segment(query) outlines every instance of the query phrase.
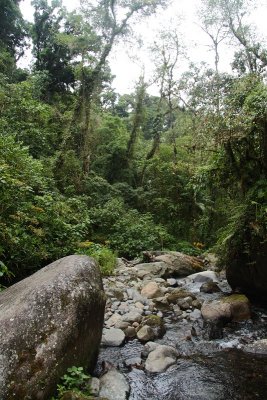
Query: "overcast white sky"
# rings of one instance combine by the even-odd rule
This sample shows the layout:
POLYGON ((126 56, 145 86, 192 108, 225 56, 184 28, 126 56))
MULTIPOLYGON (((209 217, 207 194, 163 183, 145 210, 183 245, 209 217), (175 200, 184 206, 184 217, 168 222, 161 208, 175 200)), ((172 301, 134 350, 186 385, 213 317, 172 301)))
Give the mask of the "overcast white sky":
MULTIPOLYGON (((197 10, 200 4, 200 0, 173 0, 171 6, 163 12, 161 11, 155 16, 149 18, 141 24, 134 28, 141 37, 144 43, 144 49, 133 47, 129 44, 125 45, 117 45, 109 59, 113 74, 116 75, 113 85, 119 93, 131 92, 144 67, 147 80, 151 77, 153 67, 146 49, 156 36, 156 32, 160 29, 165 29, 171 25, 177 27, 181 35, 182 40, 187 48, 187 53, 191 61, 197 62, 204 61, 213 65, 213 61, 214 57, 209 48, 210 42, 208 37, 201 29, 198 25, 197 10)), ((254 12, 251 18, 256 27, 258 32, 267 39, 267 0, 259 0, 256 2, 260 5, 254 12)), ((221 71, 229 69, 229 62, 232 58, 232 51, 226 44, 221 46, 220 55, 220 67, 221 71)), ((21 7, 24 17, 32 22, 33 19, 33 10, 31 6, 31 0, 25 0, 21 2, 21 7)), ((69 10, 76 9, 79 5, 79 0, 62 0, 69 10)), ((185 67, 185 63, 181 63, 181 73, 185 67)))

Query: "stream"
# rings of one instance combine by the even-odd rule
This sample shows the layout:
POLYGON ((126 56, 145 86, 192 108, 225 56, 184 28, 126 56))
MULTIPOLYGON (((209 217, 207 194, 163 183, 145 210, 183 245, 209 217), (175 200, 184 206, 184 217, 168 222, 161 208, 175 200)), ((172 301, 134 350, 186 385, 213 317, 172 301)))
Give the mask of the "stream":
MULTIPOLYGON (((130 386, 130 392, 126 397, 130 400, 248 400, 256 399, 267 400, 267 351, 262 354, 256 354, 252 351, 248 351, 250 345, 256 341, 267 337, 267 310, 256 306, 252 306, 251 318, 241 322, 229 322, 223 328, 223 337, 215 340, 208 340, 205 336, 205 327, 202 318, 178 318, 172 310, 160 311, 166 330, 164 337, 153 340, 158 344, 176 347, 179 354, 176 363, 163 372, 157 373, 148 372, 144 367, 144 363, 147 356, 144 343, 135 338, 131 339, 127 338, 121 346, 101 346, 100 352, 94 374, 99 377, 103 372, 103 367, 105 363, 113 366, 125 376, 130 386), (188 336, 188 332, 195 333, 188 336)), ((231 291, 226 281, 221 279, 219 283, 221 292, 209 294, 199 292, 201 284, 192 282, 186 278, 177 280, 178 286, 185 289, 196 296, 201 302, 214 300, 226 295, 231 291)))

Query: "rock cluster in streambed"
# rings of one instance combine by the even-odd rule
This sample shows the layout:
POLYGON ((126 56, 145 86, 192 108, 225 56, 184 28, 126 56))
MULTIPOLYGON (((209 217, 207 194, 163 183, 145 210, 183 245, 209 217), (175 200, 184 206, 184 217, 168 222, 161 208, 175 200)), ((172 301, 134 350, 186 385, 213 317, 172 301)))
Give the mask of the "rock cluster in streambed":
MULTIPOLYGON (((236 299, 243 304, 235 307, 231 301, 225 302, 226 297, 221 291, 218 276, 214 271, 205 271, 204 262, 200 259, 175 252, 155 255, 152 261, 146 263, 130 262, 119 259, 114 276, 104 278, 103 282, 107 300, 103 333, 102 338, 102 346, 109 347, 123 346, 129 340, 136 339, 144 345, 141 357, 134 357, 125 360, 125 367, 143 368, 147 373, 162 373, 175 365, 180 354, 177 345, 161 344, 160 339, 166 334, 166 316, 182 322, 187 328, 181 337, 181 341, 189 341, 200 334, 194 326, 195 321, 200 321, 210 335, 208 339, 213 339, 216 335, 215 329, 218 323, 220 331, 222 325, 218 321, 229 321, 234 318, 238 320, 236 313, 240 307, 241 315, 240 319, 250 318, 249 303, 243 298, 236 299), (191 291, 187 284, 193 281, 197 287, 197 291, 191 291), (225 304, 218 306, 224 298, 225 304), (225 315, 221 314, 225 309, 225 315)), ((104 376, 111 373, 115 368, 111 367, 104 376)), ((122 392, 126 393, 124 381, 122 392)), ((127 397, 122 394, 118 399, 127 397)), ((103 388, 102 394, 107 393, 103 388)), ((102 382, 99 387, 104 387, 102 382)), ((117 388, 117 394, 121 391, 117 388)))

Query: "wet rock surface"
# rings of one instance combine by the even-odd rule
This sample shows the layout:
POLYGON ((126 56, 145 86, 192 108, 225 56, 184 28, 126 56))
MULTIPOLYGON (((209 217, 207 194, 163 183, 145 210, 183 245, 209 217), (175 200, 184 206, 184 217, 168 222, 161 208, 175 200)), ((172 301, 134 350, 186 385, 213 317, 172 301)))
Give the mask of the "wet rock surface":
POLYGON ((160 398, 170 400, 184 399, 201 400, 248 400, 257 398, 262 400, 266 398, 267 382, 263 375, 267 373, 266 341, 256 343, 267 337, 267 310, 251 308, 247 298, 241 294, 233 295, 226 281, 212 269, 204 271, 202 260, 194 259, 194 267, 186 269, 183 263, 181 269, 183 278, 179 278, 177 260, 189 260, 173 252, 169 254, 154 254, 153 262, 143 263, 119 262, 114 276, 104 279, 105 292, 110 294, 106 305, 105 330, 119 327, 125 334, 126 340, 118 347, 103 346, 100 352, 95 372, 97 376, 105 375, 106 370, 103 371, 103 363, 108 362, 124 375, 130 387, 129 400, 156 400, 160 398), (206 283, 215 290, 200 291, 201 286, 206 283), (121 289, 120 301, 114 294, 121 289))
POLYGON ((126 400, 128 397, 130 391, 130 387, 124 375, 114 368, 110 370, 100 378, 100 393, 99 391, 100 396, 108 399, 119 400, 126 400))
POLYGON ((157 345, 153 350, 149 352, 147 359, 145 363, 145 369, 149 372, 162 372, 166 371, 167 368, 175 364, 178 356, 178 353, 176 349, 170 346, 162 345, 157 345))
POLYGON ((255 342, 244 347, 244 351, 248 353, 252 353, 262 355, 266 355, 267 357, 267 339, 256 340, 255 342))
POLYGON ((221 291, 217 283, 211 280, 210 280, 203 283, 200 288, 200 291, 206 293, 214 293, 219 292, 221 291))

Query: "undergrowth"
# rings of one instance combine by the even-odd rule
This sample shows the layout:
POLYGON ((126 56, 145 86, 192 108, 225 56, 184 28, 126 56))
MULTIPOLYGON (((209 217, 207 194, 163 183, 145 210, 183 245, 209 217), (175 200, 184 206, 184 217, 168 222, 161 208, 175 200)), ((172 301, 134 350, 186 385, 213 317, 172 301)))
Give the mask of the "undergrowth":
POLYGON ((90 387, 90 375, 85 373, 83 367, 72 366, 72 367, 67 369, 67 373, 61 378, 61 383, 57 385, 57 397, 52 397, 51 400, 59 400, 63 398, 66 393, 70 392, 75 393, 79 395, 82 395, 84 399, 91 399, 90 394, 91 394, 90 387))
POLYGON ((88 242, 84 242, 80 243, 79 248, 77 253, 89 256, 95 259, 98 263, 100 267, 101 272, 103 276, 107 276, 112 275, 116 264, 117 254, 110 249, 105 245, 100 244, 87 241, 88 242))

